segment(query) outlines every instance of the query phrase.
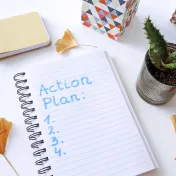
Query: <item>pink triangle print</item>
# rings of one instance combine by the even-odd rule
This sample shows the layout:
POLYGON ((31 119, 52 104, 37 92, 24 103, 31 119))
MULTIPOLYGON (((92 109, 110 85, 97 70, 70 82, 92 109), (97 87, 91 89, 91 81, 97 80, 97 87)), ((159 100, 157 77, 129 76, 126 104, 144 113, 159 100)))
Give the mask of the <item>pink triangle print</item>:
POLYGON ((103 11, 106 17, 108 14, 110 13, 106 11, 104 9, 103 11))

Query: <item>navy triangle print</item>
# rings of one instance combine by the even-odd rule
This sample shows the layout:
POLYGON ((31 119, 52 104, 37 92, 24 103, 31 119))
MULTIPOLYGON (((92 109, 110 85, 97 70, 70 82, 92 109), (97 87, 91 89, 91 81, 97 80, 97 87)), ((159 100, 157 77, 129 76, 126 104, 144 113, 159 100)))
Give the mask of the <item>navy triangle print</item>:
POLYGON ((114 20, 115 26, 117 26, 121 23, 119 23, 115 21, 114 20))
POLYGON ((127 2, 123 0, 119 0, 120 5, 122 5, 126 3, 127 2))
POLYGON ((93 5, 94 5, 92 1, 93 0, 84 0, 84 1, 93 5))
POLYGON ((104 17, 100 20, 102 20, 108 23, 108 22, 106 18, 107 17, 104 17))
POLYGON ((104 27, 107 33, 110 29, 104 26, 104 27))
POLYGON ((91 15, 92 15, 92 13, 90 9, 86 12, 91 15))
POLYGON ((114 11, 116 9, 110 8, 112 7, 107 6, 110 12, 114 11))
POLYGON ((117 15, 118 17, 122 15, 123 13, 116 10, 117 15))

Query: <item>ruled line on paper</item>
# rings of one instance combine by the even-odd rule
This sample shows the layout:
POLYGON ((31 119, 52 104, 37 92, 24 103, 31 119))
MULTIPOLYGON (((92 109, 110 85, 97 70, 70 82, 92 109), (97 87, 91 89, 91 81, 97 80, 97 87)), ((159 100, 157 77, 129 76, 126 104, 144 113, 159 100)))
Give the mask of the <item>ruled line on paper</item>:
MULTIPOLYGON (((76 128, 84 125, 91 124, 95 122, 101 121, 100 120, 99 118, 98 120, 90 121, 92 122, 87 122, 77 126, 74 126, 74 128, 76 128)), ((123 116, 125 117, 121 117, 116 120, 119 120, 124 119, 128 116, 123 116)), ((66 124, 69 125, 73 123, 73 124, 77 121, 74 121, 66 124)), ((70 129, 71 128, 67 128, 65 129, 63 128, 61 129, 66 131, 70 129)), ((107 117, 105 118, 101 118, 101 120, 107 119, 107 117)), ((114 117, 112 115, 108 117, 114 117)), ((124 113, 120 113, 118 115, 122 114, 124 113)), ((83 120, 87 119, 89 118, 86 118, 83 120)), ((55 126, 57 127, 57 123, 55 126)), ((97 117, 97 116, 96 115, 96 117, 97 117)), ((110 121, 109 120, 109 122, 110 122, 110 121)))
MULTIPOLYGON (((80 131, 74 131, 74 133, 71 133, 63 136, 59 136, 64 138, 67 136, 74 134, 74 133, 78 133, 87 130, 86 128, 85 130, 80 130, 80 131)), ((126 121, 126 122, 122 122, 122 123, 115 125, 112 126, 113 127, 113 126, 119 126, 119 125, 126 124, 126 123, 129 123, 126 121)), ((105 123, 100 125, 97 125, 92 127, 93 128, 107 124, 107 123, 105 123)), ((95 132, 98 132, 98 131, 95 131, 95 132)), ((111 121, 110 123, 112 123, 111 121)), ((102 131, 100 130, 100 131, 102 131)), ((109 123, 109 122, 108 122, 109 123)), ((105 129, 104 129, 105 130, 105 129)), ((91 133, 90 134, 91 134, 91 133)))
MULTIPOLYGON (((71 164, 82 161, 82 160, 91 158, 101 154, 103 153, 97 153, 97 154, 87 157, 82 158, 84 159, 77 160, 73 162, 68 163, 65 165, 64 166, 64 167, 71 164)), ((131 148, 122 152, 116 153, 107 157, 101 159, 105 159, 110 158, 117 155, 122 154, 129 151, 135 149, 133 148, 131 148)), ((140 146, 137 146, 134 148, 139 148, 143 145, 138 145, 140 146)), ((109 152, 107 151, 109 150, 105 151, 103 152, 109 152)), ((58 161, 54 163, 60 162, 58 161)), ((114 149, 116 149, 115 147, 114 149)), ((95 162, 97 162, 96 160, 95 162)))
MULTIPOLYGON (((105 133, 107 134, 110 134, 116 132, 124 130, 124 128, 122 128, 117 130, 116 130, 109 133, 105 133)), ((67 141, 72 140, 74 140, 80 137, 76 137, 74 138, 67 139, 67 141)), ((100 137, 104 135, 105 134, 101 135, 97 137, 96 138, 100 137)), ((132 126, 125 126, 129 128, 132 126)), ((95 138, 91 138, 94 139, 95 139, 95 138)))
MULTIPOLYGON (((84 148, 94 145, 95 143, 91 143, 90 145, 83 146, 79 148, 73 149, 75 150, 68 150, 68 152, 71 152, 84 148)), ((126 139, 122 139, 124 140, 121 140, 111 143, 108 144, 110 145, 114 144, 124 141, 128 140, 126 139)), ((135 134, 134 136, 127 138, 130 139, 137 137, 135 134)), ((105 147, 109 146, 107 145, 100 147, 95 150, 105 147)), ((99 142, 96 142, 99 143, 103 142, 103 140, 99 142)), ((119 147, 118 147, 116 148, 121 148, 119 147)), ((112 137, 111 139, 113 139, 112 137)), ((91 149, 91 151, 92 151, 92 150, 91 149)), ((94 151, 94 150, 93 149, 93 151, 94 151)))
MULTIPOLYGON (((58 109, 55 111, 52 112, 59 112, 60 115, 62 115, 66 116, 71 113, 60 113, 60 112, 58 109)), ((88 113, 89 111, 84 111, 84 113, 80 113, 79 115, 89 114, 88 113)), ((118 110, 122 108, 122 109, 126 107, 123 106, 122 107, 118 107, 118 109, 116 108, 112 110, 118 110)), ((75 112, 82 110, 83 109, 77 109, 79 110, 75 109, 74 113, 75 112)), ((95 112, 98 110, 95 109, 90 112, 95 112)), ((115 104, 113 104, 111 107, 118 106, 115 104)), ((71 116, 72 118, 76 116, 79 116, 77 115, 73 116, 71 116)), ((47 114, 50 113, 54 114, 51 112, 47 112, 47 114)), ((46 111, 45 113, 42 115, 46 115, 46 111)), ((107 111, 104 113, 109 112, 109 110, 107 111)), ((100 110, 103 108, 98 109, 100 110)), ((64 118, 65 120, 66 118, 66 117, 64 118)), ((88 103, 87 101, 86 103, 88 103)), ((87 108, 85 109, 87 110, 87 108)), ((54 116, 56 116, 55 114, 54 116)), ((67 118, 68 119, 70 117, 67 118)))
MULTIPOLYGON (((115 133, 116 132, 124 130, 124 127, 123 128, 116 130, 113 131, 109 133, 105 133, 108 134, 115 133)), ((74 140, 79 137, 74 137, 76 138, 71 138, 71 140, 74 140)), ((132 126, 126 126, 125 128, 130 128, 132 126)), ((55 157, 53 156, 55 155, 51 156, 51 158, 55 157)), ((100 137, 102 136, 99 136, 96 138, 100 137)), ((127 145, 122 145, 125 146, 127 145)), ((82 154, 81 152, 80 155, 82 154)), ((91 151, 93 151, 92 149, 91 151)), ((88 152, 90 152, 89 150, 88 152)), ((128 133, 127 132, 127 134, 128 134, 128 133)), ((121 136, 122 136, 122 135, 121 134, 121 136)), ((93 137, 93 139, 94 139, 94 138, 93 137)), ((68 142, 68 139, 67 140, 68 142)), ((78 156, 78 155, 77 154, 77 156, 78 156)))
MULTIPOLYGON (((101 119, 105 119, 109 117, 114 117, 115 116, 124 114, 124 112, 120 112, 119 114, 119 112, 114 110, 115 111, 111 111, 111 115, 109 116, 107 116, 104 118, 101 119), (116 114, 112 114, 112 112, 116 112, 116 114)), ((91 119, 92 118, 92 114, 91 116, 85 117, 81 119, 79 119, 79 123, 81 121, 86 121, 84 120, 91 119)), ((102 115, 103 114, 104 114, 108 113, 109 115, 109 111, 107 112, 103 112, 99 114, 96 115, 96 117, 98 117, 102 115)), ((69 125, 73 123, 77 122, 77 120, 72 120, 74 121, 70 121, 69 123, 65 123, 69 125)), ((73 118, 79 116, 77 115, 73 116, 71 116, 68 118, 66 119, 75 119, 73 118)), ((60 123, 56 123, 56 127, 58 124, 60 123)), ((64 130, 67 130, 65 129, 61 128, 64 130)), ((65 117, 64 120, 66 120, 65 117)), ((64 123, 61 124, 64 125, 64 123)), ((83 115, 85 114, 80 114, 83 115)), ((93 121, 92 122, 93 124, 93 121)))
MULTIPOLYGON (((142 150, 139 151, 130 155, 119 158, 108 163, 112 163, 125 158, 129 158, 129 157, 140 153, 144 151, 142 150)), ((85 165, 81 165, 79 166, 69 170, 63 171, 65 172, 61 172, 58 174, 60 174, 70 171, 74 169, 80 168, 81 167, 85 165)), ((116 165, 115 167, 120 166, 124 164, 128 163, 134 160, 133 158, 132 160, 119 165, 116 165)), ((89 163, 86 163, 86 165, 94 163, 100 160, 97 160, 89 163)), ((109 156, 102 159, 106 159, 113 156, 109 156)), ((100 167, 106 165, 104 164, 100 165, 98 166, 100 167)), ((109 170, 113 168, 115 168, 113 167, 105 170, 109 170)), ((82 174, 80 173, 76 173, 77 176, 77 174, 82 174)), ((86 171, 83 172, 89 171, 87 169, 86 171)), ((94 167, 92 170, 95 169, 94 167)), ((90 172, 91 169, 89 169, 90 172)), ((73 175, 71 176, 75 176, 74 175, 76 174, 73 175)), ((141 156, 140 157, 141 159, 141 156)))
MULTIPOLYGON (((127 144, 126 144, 119 146, 117 148, 117 146, 111 150, 115 150, 115 149, 123 147, 129 145, 127 144)), ((134 137, 135 137, 137 136, 132 136, 130 137, 125 139, 122 141, 125 141, 134 137)), ((106 145, 101 147, 100 147, 95 150, 100 149, 108 146, 106 145)), ((111 144, 115 144, 119 142, 120 141, 120 142, 123 140, 119 140, 119 141, 117 141, 111 144)), ((92 155, 90 158, 97 155, 101 154, 102 152, 99 153, 95 155, 92 155)), ((139 147, 143 146, 142 145, 141 143, 139 146, 135 146, 135 148, 139 147)), ((138 142, 139 141, 134 141, 129 144, 131 144, 138 142)), ((75 155, 78 156, 84 154, 82 153, 77 154, 79 155, 75 155)), ((95 151, 93 150, 88 150, 90 151, 86 151, 88 152, 95 151)), ((67 159, 63 159, 62 161, 69 159, 69 156, 67 159)), ((130 148, 129 150, 133 150, 134 148, 130 148)), ((103 151, 106 152, 110 150, 108 150, 103 151)), ((115 155, 117 154, 113 154, 113 156, 115 155)), ((122 153, 121 151, 120 153, 122 153)), ((52 158, 51 156, 50 158, 52 158)))
MULTIPOLYGON (((116 130, 117 131, 110 132, 105 134, 103 134, 96 137, 95 137, 92 138, 93 141, 93 140, 109 134, 111 134, 115 132, 121 131, 120 130, 116 130)), ((123 133, 123 134, 118 135, 118 137, 129 134, 129 132, 128 133, 123 133)), ((117 136, 112 138, 108 138, 108 139, 114 139, 114 138, 117 138, 117 136)), ((75 140, 75 139, 78 138, 77 136, 76 138, 71 138, 72 141, 73 139, 75 140)), ((76 144, 83 143, 84 141, 81 141, 82 142, 76 143, 76 144)), ((65 145, 66 147, 69 147, 69 145, 65 145)), ((71 145, 70 146, 74 146, 74 144, 71 145)), ((130 132, 130 134, 133 132, 130 132)), ((102 142, 101 140, 100 142, 102 142)), ((67 141, 68 141, 68 138, 67 141)), ((124 128, 123 128, 124 129, 124 128)), ((121 130, 122 130, 122 129, 121 130)), ((128 138, 129 139, 129 138, 128 138)), ((125 139, 126 140, 126 139, 125 139)), ((122 141, 122 140, 121 141, 122 141)))
MULTIPOLYGON (((109 169, 105 169, 107 170, 105 171, 110 170, 117 167, 117 166, 121 166, 128 163, 132 162, 132 160, 127 162, 126 162, 122 164, 120 164, 109 169)), ((142 156, 137 158, 135 159, 138 160, 144 157, 145 156, 142 156)), ((115 173, 120 173, 125 170, 130 169, 128 168, 125 169, 121 171, 115 173)), ((81 173, 77 173, 73 175, 70 176, 75 176, 81 173)), ((96 172, 98 173, 94 173, 94 175, 96 175, 102 172, 96 172)), ((111 162, 108 163, 112 163, 119 160, 115 160, 111 162)), ((104 164, 102 165, 100 165, 100 167, 106 165, 104 164)), ((125 157, 121 158, 119 159, 122 159, 127 158, 125 157)), ((91 170, 87 170, 83 172, 89 171, 91 170)), ((142 152, 141 150, 139 153, 142 152)), ((133 155, 135 154, 130 155, 132 156, 133 155)), ((126 156, 129 157, 130 157, 130 156, 126 156)), ((138 154, 137 152, 136 154, 138 154)), ((145 162, 146 164, 146 161, 145 162)), ((139 163, 139 165, 140 165, 140 164, 139 163)), ((93 169, 92 168, 92 170, 93 170, 93 169)))
POLYGON ((49 79, 53 78, 53 75, 53 74, 60 73, 58 72, 62 73, 58 75, 58 76, 62 75, 64 77, 67 75, 71 75, 70 77, 80 76, 80 72, 81 72, 85 75, 86 74, 94 73, 92 74, 95 75, 95 72, 98 77, 97 73, 100 73, 101 75, 104 74, 106 75, 106 73, 110 73, 111 75, 111 71, 107 70, 109 71, 104 70, 101 68, 102 69, 97 69, 91 70, 91 73, 90 71, 86 72, 84 71, 86 70, 82 70, 80 69, 76 71, 80 71, 79 72, 75 74, 75 72, 72 72, 72 74, 65 73, 63 74, 64 73, 62 72, 66 70, 61 70, 52 72, 46 74, 41 72, 41 74, 39 71, 38 76, 37 78, 36 75, 34 76, 30 76, 30 78, 34 79, 38 79, 38 77, 43 76, 41 77, 45 77, 44 79, 49 79), (52 76, 48 77, 46 76, 50 76, 48 75, 52 75, 52 76))
MULTIPOLYGON (((130 167, 134 167, 148 163, 148 161, 145 161, 136 165, 134 165, 119 172, 117 172, 113 174, 108 175, 108 176, 117 175, 115 174, 120 173, 126 170, 132 168, 130 167)), ((142 157, 138 158, 138 159, 142 159, 140 158, 142 157)))
MULTIPOLYGON (((135 140, 137 141, 130 142, 130 143, 119 146, 118 147, 116 146, 117 147, 113 149, 115 149, 119 148, 130 145, 131 144, 133 144, 139 142, 141 140, 135 140)), ((101 146, 103 147, 96 148, 96 150, 99 149, 109 146, 107 145, 105 146, 101 146)), ((80 153, 75 156, 83 155, 82 154, 84 153, 80 153)), ((110 145, 118 143, 120 141, 116 142, 115 142, 110 145)), ((88 152, 95 151, 93 150, 88 150, 90 151, 86 151, 88 152)))

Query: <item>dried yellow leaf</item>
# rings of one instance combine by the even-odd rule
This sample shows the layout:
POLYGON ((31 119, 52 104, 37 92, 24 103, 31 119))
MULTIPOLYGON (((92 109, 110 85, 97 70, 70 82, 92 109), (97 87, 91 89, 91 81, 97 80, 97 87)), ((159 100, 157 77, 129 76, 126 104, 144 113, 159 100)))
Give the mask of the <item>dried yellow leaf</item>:
POLYGON ((172 116, 172 120, 175 130, 176 133, 176 115, 174 115, 172 116))
POLYGON ((78 45, 71 33, 68 29, 64 32, 64 37, 63 35, 62 39, 57 40, 56 44, 54 45, 56 45, 56 49, 58 53, 62 54, 64 52, 68 51, 68 50, 77 46, 78 46, 78 45))
POLYGON ((10 130, 12 126, 12 122, 8 122, 6 119, 2 118, 0 118, 0 154, 4 155, 7 141, 10 131, 10 130))

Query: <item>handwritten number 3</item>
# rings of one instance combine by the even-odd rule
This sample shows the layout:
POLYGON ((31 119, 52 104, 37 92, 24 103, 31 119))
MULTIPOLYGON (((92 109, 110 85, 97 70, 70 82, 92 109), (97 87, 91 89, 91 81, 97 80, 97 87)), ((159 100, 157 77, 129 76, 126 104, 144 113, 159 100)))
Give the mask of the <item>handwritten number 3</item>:
POLYGON ((54 132, 53 131, 53 126, 50 126, 48 127, 49 131, 49 135, 54 134, 56 133, 54 132))
POLYGON ((59 143, 58 139, 55 137, 53 137, 51 138, 53 143, 52 146, 57 146, 59 143))

